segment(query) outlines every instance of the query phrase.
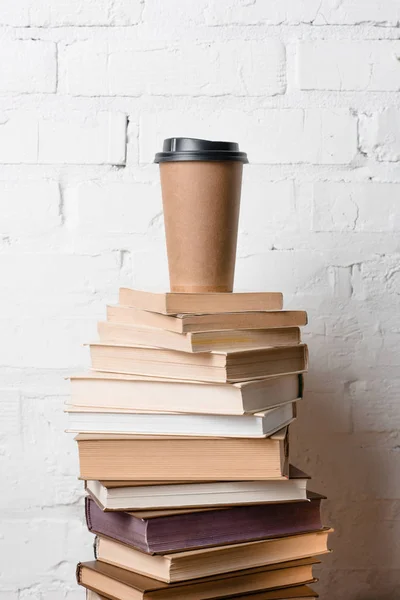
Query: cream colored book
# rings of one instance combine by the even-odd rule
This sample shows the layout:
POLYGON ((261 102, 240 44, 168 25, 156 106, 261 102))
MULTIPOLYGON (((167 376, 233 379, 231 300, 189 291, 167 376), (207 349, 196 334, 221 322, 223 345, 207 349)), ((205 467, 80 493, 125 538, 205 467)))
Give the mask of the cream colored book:
POLYGON ((107 306, 107 321, 111 322, 140 327, 146 326, 177 333, 204 332, 227 330, 246 330, 271 329, 291 327, 300 327, 307 324, 307 313, 303 311, 295 311, 277 310, 273 311, 206 314, 179 314, 172 316, 126 306, 107 306))
POLYGON ((153 510, 160 509, 178 509, 232 506, 247 504, 258 504, 301 501, 307 499, 307 483, 310 476, 289 464, 289 479, 258 481, 242 481, 190 482, 178 482, 102 481, 90 480, 86 482, 86 488, 88 492, 102 509, 108 511, 127 511, 145 509, 153 510))
POLYGON ((181 334, 149 327, 141 326, 136 327, 120 323, 104 322, 98 322, 98 332, 100 341, 104 343, 113 342, 122 344, 126 343, 141 346, 151 346, 193 353, 197 352, 220 351, 233 351, 281 346, 297 345, 300 341, 300 328, 292 327, 277 329, 212 331, 181 334))
POLYGON ((144 376, 92 371, 84 374, 71 377, 71 398, 67 404, 67 409, 88 410, 110 410, 132 412, 138 411, 151 412, 167 412, 228 415, 239 415, 255 413, 301 398, 303 387, 302 375, 294 374, 236 383, 209 383, 148 377, 144 376))
POLYGON ((75 408, 65 408, 68 415, 68 432, 83 433, 143 434, 150 435, 212 437, 232 437, 257 438, 266 437, 271 435, 293 422, 296 416, 296 403, 287 403, 260 413, 249 415, 230 416, 224 415, 197 415, 173 413, 113 412, 104 411, 100 412, 79 411, 75 408))
POLYGON ((283 298, 282 293, 274 292, 224 293, 158 293, 142 291, 125 288, 121 288, 119 296, 120 304, 134 307, 144 310, 165 314, 196 313, 214 313, 273 310, 282 310, 283 298))
POLYGON ((328 535, 334 530, 326 528, 318 531, 252 542, 186 551, 162 555, 150 555, 110 539, 99 536, 96 540, 96 558, 100 561, 168 583, 191 580, 197 578, 264 566, 321 555, 328 552, 328 535))
POLYGON ((260 480, 288 478, 288 449, 287 428, 268 438, 225 438, 169 437, 99 434, 81 434, 76 437, 78 443, 80 467, 80 478, 88 480, 126 480, 177 481, 181 480, 208 481, 260 480))
POLYGON ((301 344, 290 346, 231 352, 192 353, 130 345, 122 345, 111 343, 94 343, 90 345, 92 365, 95 370, 144 375, 177 379, 217 382, 237 382, 277 375, 292 373, 301 373, 307 370, 308 358, 306 344, 301 344))

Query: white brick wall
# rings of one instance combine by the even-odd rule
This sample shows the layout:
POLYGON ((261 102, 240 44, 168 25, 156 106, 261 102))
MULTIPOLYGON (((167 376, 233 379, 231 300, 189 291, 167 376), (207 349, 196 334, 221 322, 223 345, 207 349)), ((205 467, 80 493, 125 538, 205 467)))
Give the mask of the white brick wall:
POLYGON ((311 322, 304 333, 312 356, 306 396, 292 431, 293 461, 313 476, 312 488, 328 495, 325 519, 337 529, 330 545, 336 553, 324 560, 317 588, 323 599, 397 598, 400 582, 399 513, 399 409, 400 171, 400 50, 399 41, 400 5, 398 0, 199 0, 195 3, 172 0, 75 0, 64 2, 24 0, 2 3, 0 12, 0 327, 2 342, 0 350, 0 472, 2 476, 0 547, 0 600, 83 600, 85 594, 74 585, 75 562, 91 557, 91 538, 83 524, 82 486, 77 479, 77 450, 71 438, 63 433, 66 420, 61 408, 69 388, 64 376, 89 365, 88 351, 81 345, 94 337, 96 320, 104 317, 106 303, 116 302, 119 285, 167 286, 167 272, 158 170, 151 160, 166 136, 183 135, 238 140, 252 162, 245 167, 236 283, 239 290, 283 290, 287 307, 308 309, 311 322))

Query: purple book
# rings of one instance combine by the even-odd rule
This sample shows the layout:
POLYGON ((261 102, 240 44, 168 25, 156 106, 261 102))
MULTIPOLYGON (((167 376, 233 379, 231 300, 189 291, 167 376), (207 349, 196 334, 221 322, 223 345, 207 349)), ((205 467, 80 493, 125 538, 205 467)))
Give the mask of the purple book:
POLYGON ((308 492, 309 501, 292 502, 288 503, 233 506, 228 508, 199 510, 187 509, 178 511, 166 510, 162 511, 120 512, 103 512, 90 497, 86 497, 86 517, 88 529, 92 532, 111 538, 151 554, 174 552, 211 546, 238 543, 317 530, 322 528, 320 512, 321 495, 308 492))

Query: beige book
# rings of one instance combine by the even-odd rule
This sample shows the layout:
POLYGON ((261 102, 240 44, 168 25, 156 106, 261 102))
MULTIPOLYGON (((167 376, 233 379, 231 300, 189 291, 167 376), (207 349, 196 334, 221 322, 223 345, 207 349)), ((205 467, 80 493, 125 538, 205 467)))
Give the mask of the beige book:
POLYGON ((82 434, 75 437, 78 443, 81 479, 89 480, 155 480, 168 481, 172 480, 217 481, 281 479, 288 476, 288 449, 287 428, 268 438, 200 438, 140 436, 97 434, 82 434))
POLYGON ((120 323, 98 322, 98 332, 100 341, 104 343, 113 342, 122 344, 126 343, 141 346, 151 346, 187 352, 233 351, 281 346, 297 345, 300 341, 300 328, 290 328, 255 330, 237 330, 215 331, 181 334, 149 327, 139 326, 135 327, 120 323))
POLYGON ((307 324, 307 313, 303 311, 293 311, 279 310, 273 311, 201 314, 179 314, 172 316, 126 306, 107 306, 107 321, 115 323, 122 323, 127 325, 152 327, 177 333, 204 332, 210 331, 235 330, 270 329, 292 327, 300 327, 307 324))
POLYGON ((148 555, 136 549, 107 538, 100 537, 96 538, 96 557, 100 561, 159 580, 169 583, 242 570, 285 562, 324 554, 328 552, 328 535, 332 530, 327 528, 320 531, 276 538, 266 540, 180 552, 162 555, 148 555))
POLYGON ((146 377, 138 375, 121 374, 92 371, 84 374, 71 377, 71 398, 66 407, 72 409, 94 411, 103 410, 114 410, 130 412, 140 411, 169 412, 203 414, 236 415, 258 412, 301 398, 303 386, 302 375, 294 374, 236 383, 210 383, 146 377))
POLYGON ((157 293, 121 288, 119 296, 120 304, 144 310, 165 314, 198 313, 214 313, 275 310, 282 310, 283 298, 282 293, 274 292, 226 293, 157 293))
POLYGON ((302 372, 306 371, 308 362, 307 348, 305 344, 290 346, 233 352, 190 353, 164 349, 126 345, 94 343, 90 347, 93 369, 101 371, 108 371, 178 379, 217 382, 237 382, 255 379, 264 378, 268 376, 302 372))
MULTIPOLYGON (((77 570, 77 579, 79 584, 94 592, 106 595, 107 599, 118 600, 210 600, 222 598, 227 598, 241 594, 265 593, 269 590, 286 587, 288 598, 297 598, 290 591, 296 587, 315 581, 312 574, 312 567, 320 562, 315 558, 306 558, 301 560, 227 573, 186 581, 172 583, 168 584, 98 560, 92 562, 79 564, 77 570)), ((278 596, 276 600, 280 600, 287 596, 278 596)))

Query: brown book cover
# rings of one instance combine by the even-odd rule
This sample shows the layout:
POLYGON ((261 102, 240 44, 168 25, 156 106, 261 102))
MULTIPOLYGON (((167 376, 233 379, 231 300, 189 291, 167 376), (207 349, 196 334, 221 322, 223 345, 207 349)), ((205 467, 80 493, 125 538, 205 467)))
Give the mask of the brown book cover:
POLYGON ((93 561, 85 563, 79 563, 77 567, 77 580, 79 584, 86 588, 105 595, 111 600, 120 600, 122 593, 135 599, 158 600, 210 600, 228 597, 232 595, 244 594, 282 587, 296 586, 313 582, 312 567, 320 562, 313 558, 307 558, 303 560, 293 561, 262 568, 249 569, 211 577, 199 578, 193 581, 186 581, 169 584, 99 561, 93 561))
MULTIPOLYGON (((318 598, 318 594, 308 586, 304 585, 289 587, 265 591, 242 595, 229 596, 229 598, 234 598, 237 600, 310 600, 318 598)), ((95 592, 87 590, 86 600, 108 600, 103 596, 101 596, 95 592)))

